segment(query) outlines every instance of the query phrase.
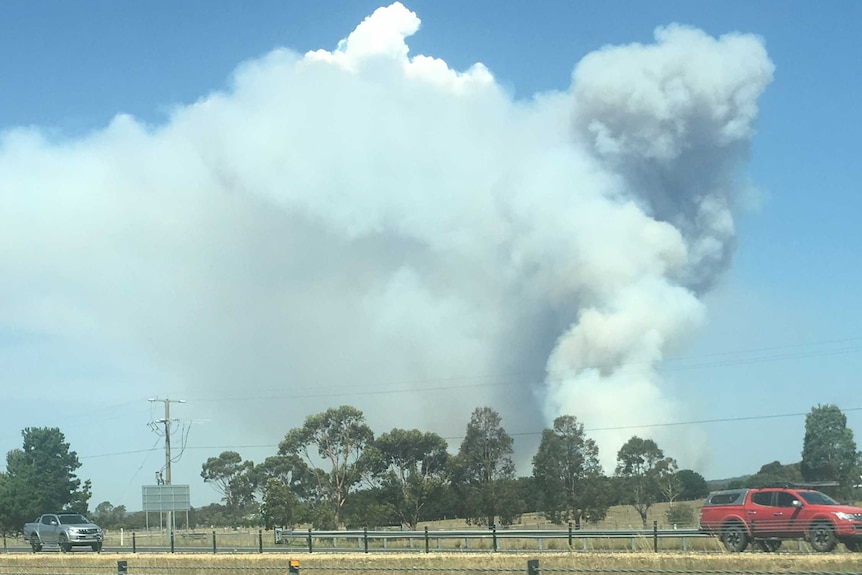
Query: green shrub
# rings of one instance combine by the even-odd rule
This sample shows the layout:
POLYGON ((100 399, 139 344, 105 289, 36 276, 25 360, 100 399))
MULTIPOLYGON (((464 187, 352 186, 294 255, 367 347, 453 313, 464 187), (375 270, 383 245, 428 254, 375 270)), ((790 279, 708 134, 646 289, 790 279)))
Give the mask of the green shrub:
POLYGON ((669 526, 688 527, 694 524, 694 510, 689 505, 683 504, 673 504, 666 510, 666 518, 669 526))

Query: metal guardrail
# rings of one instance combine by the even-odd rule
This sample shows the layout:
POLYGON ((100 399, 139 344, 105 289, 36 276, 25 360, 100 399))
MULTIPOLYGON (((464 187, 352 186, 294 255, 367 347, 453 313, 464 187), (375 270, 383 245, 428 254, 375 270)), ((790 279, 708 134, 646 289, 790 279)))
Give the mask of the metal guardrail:
MULTIPOLYGON (((714 539, 714 536, 696 529, 659 529, 655 523, 652 529, 605 530, 591 529, 501 529, 413 530, 276 530, 270 533, 259 530, 236 534, 209 532, 179 532, 176 537, 160 541, 152 539, 162 535, 145 533, 127 533, 125 545, 106 540, 103 550, 109 552, 151 553, 168 551, 172 553, 232 553, 297 552, 312 553, 316 551, 337 552, 376 552, 491 551, 616 550, 646 551, 659 549, 688 551, 691 540, 714 539), (664 540, 675 540, 679 543, 659 545, 664 540)), ((29 542, 18 540, 7 541, 4 537, 2 552, 22 553, 30 551, 29 542)))
POLYGON ((356 541, 351 550, 360 549, 368 552, 371 545, 378 541, 384 550, 388 550, 387 542, 395 540, 408 540, 408 550, 415 550, 417 541, 423 543, 425 552, 430 552, 432 540, 436 542, 435 549, 441 549, 441 540, 464 540, 465 548, 470 549, 470 541, 481 541, 490 542, 493 551, 502 550, 505 540, 536 540, 536 550, 543 550, 545 541, 563 541, 571 549, 578 541, 586 550, 591 540, 610 540, 627 539, 632 542, 631 548, 635 550, 637 542, 650 541, 657 552, 661 538, 682 540, 682 549, 686 549, 686 540, 715 537, 698 529, 660 529, 654 524, 653 529, 607 530, 577 530, 570 528, 566 530, 533 529, 501 530, 494 528, 487 530, 412 530, 408 531, 370 530, 315 531, 275 530, 275 540, 278 545, 302 540, 308 553, 314 552, 315 542, 328 541, 327 551, 337 550, 340 541, 356 541))

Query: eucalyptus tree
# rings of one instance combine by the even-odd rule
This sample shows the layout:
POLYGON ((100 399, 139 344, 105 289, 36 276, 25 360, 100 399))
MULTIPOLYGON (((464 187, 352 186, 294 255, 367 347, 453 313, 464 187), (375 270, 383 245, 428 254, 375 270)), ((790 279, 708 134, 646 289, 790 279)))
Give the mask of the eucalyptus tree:
POLYGON ((277 478, 268 478, 264 486, 261 507, 261 515, 264 526, 268 529, 279 527, 291 528, 306 518, 303 505, 297 496, 286 482, 277 478))
POLYGON ((599 460, 599 450, 594 440, 587 437, 583 425, 573 416, 566 415, 556 418, 551 429, 543 430, 541 441, 536 454, 533 458, 533 475, 540 502, 540 509, 548 519, 556 523, 574 522, 579 526, 582 520, 595 522, 604 518, 610 505, 609 490, 599 460))
POLYGON ((647 515, 650 508, 662 498, 662 487, 668 477, 676 472, 676 463, 672 458, 666 457, 663 452, 653 440, 633 436, 618 450, 615 474, 619 481, 621 489, 621 503, 630 505, 637 511, 645 529, 647 525, 647 515))
POLYGON ((474 410, 467 426, 465 436, 453 464, 453 486, 459 493, 462 512, 469 523, 493 525, 498 517, 502 525, 512 524, 523 511, 524 504, 518 495, 518 490, 515 481, 515 467, 512 459, 513 451, 513 440, 502 426, 500 415, 490 407, 482 407, 474 410))
POLYGON ((235 508, 254 503, 254 485, 251 475, 255 463, 248 460, 244 461, 238 452, 232 451, 224 451, 217 457, 210 457, 202 465, 201 476, 205 482, 211 485, 216 491, 222 495, 222 499, 228 508, 235 508))
POLYGON ((314 519, 318 524, 332 523, 342 526, 341 511, 351 491, 361 480, 365 471, 365 465, 362 456, 365 449, 372 443, 374 436, 361 411, 351 406, 342 406, 308 417, 303 426, 289 431, 279 445, 278 453, 282 456, 298 455, 306 462, 308 471, 315 479, 319 493, 326 505, 313 509, 314 519))
POLYGON ((396 428, 378 437, 374 442, 370 464, 377 479, 383 496, 392 506, 401 523, 415 529, 425 506, 433 497, 439 496, 445 484, 449 468, 449 457, 446 441, 438 434, 416 430, 405 430, 396 428))
POLYGON ((261 463, 255 466, 251 473, 256 491, 262 501, 261 512, 264 523, 268 528, 275 526, 288 527, 296 523, 310 522, 321 528, 335 525, 332 512, 325 513, 329 517, 321 522, 319 509, 330 509, 329 502, 321 491, 315 472, 300 455, 290 454, 269 456, 261 463), (318 521, 313 521, 317 515, 318 521))

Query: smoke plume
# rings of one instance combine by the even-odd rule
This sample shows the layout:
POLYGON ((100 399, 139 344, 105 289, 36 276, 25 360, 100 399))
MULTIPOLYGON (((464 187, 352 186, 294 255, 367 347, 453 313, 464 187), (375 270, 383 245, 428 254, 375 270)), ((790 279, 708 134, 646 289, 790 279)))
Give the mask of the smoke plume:
MULTIPOLYGON (((420 29, 417 16, 397 2, 370 15, 337 48, 300 54, 283 48, 238 66, 227 88, 175 109, 165 124, 147 125, 120 115, 104 128, 70 142, 31 127, 0 134, 0 245, 0 325, 43 334, 100 357, 124 374, 131 394, 148 396, 154 381, 220 422, 209 443, 233 444, 251 437, 276 441, 306 416, 345 403, 362 409, 376 432, 415 427, 453 437, 461 434, 474 407, 489 405, 499 410, 510 433, 537 432, 560 414, 574 414, 590 428, 673 421, 686 412, 665 390, 655 368, 668 352, 683 344, 705 317, 701 297, 729 265, 734 246, 733 202, 741 186, 760 94, 771 79, 773 69, 760 39, 736 34, 715 38, 682 25, 658 29, 653 44, 604 47, 576 64, 569 89, 516 101, 481 63, 460 71, 431 56, 411 55, 406 40, 420 29)), ((596 435, 606 464, 632 429, 596 435)), ((685 463, 687 441, 661 436, 660 445, 685 463)))

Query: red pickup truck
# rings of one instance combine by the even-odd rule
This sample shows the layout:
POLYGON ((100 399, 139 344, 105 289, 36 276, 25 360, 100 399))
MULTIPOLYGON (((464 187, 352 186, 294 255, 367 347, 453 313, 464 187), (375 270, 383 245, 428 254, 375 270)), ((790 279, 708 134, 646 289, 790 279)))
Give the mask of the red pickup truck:
POLYGON ((700 519, 701 530, 717 534, 729 551, 742 552, 752 542, 764 551, 775 551, 785 539, 805 539, 817 552, 830 552, 841 541, 849 551, 862 551, 862 508, 842 505, 823 493, 808 489, 784 488, 765 488, 761 489, 739 489, 710 492, 701 510, 700 519))

